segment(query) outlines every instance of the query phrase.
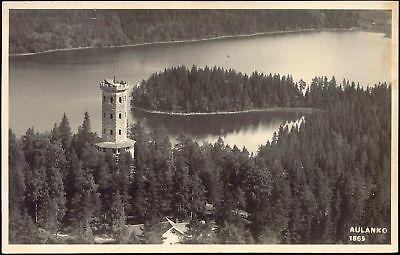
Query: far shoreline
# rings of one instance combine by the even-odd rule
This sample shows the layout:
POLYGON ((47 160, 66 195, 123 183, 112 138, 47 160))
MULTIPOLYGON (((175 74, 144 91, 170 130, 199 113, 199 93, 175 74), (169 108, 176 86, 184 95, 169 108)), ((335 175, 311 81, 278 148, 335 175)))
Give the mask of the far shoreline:
MULTIPOLYGON (((10 57, 30 56, 35 55, 49 53, 78 50, 93 49, 118 48, 133 47, 158 45, 169 44, 189 43, 196 42, 211 41, 215 40, 230 39, 246 37, 253 37, 269 35, 274 35, 294 33, 311 32, 337 31, 357 31, 374 32, 364 30, 358 27, 352 28, 341 28, 309 29, 292 30, 284 31, 284 30, 269 32, 263 32, 248 34, 232 35, 228 35, 206 38, 199 39, 177 40, 156 42, 152 42, 132 44, 112 46, 94 47, 87 46, 87 47, 64 48, 60 49, 55 49, 37 52, 19 53, 15 53, 9 54, 9 58, 10 57)), ((381 32, 375 31, 377 33, 385 33, 381 32)))
POLYGON ((276 107, 256 109, 243 110, 239 111, 227 111, 205 112, 172 112, 160 111, 150 110, 142 108, 136 107, 132 107, 131 110, 134 111, 138 111, 146 113, 158 115, 181 116, 197 116, 202 115, 200 116, 213 115, 228 115, 248 113, 261 112, 297 112, 310 113, 323 111, 321 110, 316 108, 302 107, 276 107))

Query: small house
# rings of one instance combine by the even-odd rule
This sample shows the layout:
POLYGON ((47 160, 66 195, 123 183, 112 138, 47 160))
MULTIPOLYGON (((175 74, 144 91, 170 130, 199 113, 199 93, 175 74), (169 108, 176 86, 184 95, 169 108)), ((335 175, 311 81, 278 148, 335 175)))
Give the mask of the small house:
MULTIPOLYGON (((180 243, 186 235, 185 233, 188 229, 186 225, 189 223, 185 222, 175 222, 170 219, 166 216, 166 221, 160 222, 158 226, 159 228, 159 232, 161 235, 163 244, 167 245, 180 243)), ((142 236, 143 234, 144 224, 138 224, 136 225, 128 225, 128 230, 129 236, 132 232, 135 236, 142 236)))
POLYGON ((173 221, 166 217, 167 221, 170 225, 170 227, 166 232, 162 234, 163 241, 164 242, 162 243, 167 245, 180 243, 186 235, 187 227, 187 223, 186 222, 178 223, 173 222, 173 221))

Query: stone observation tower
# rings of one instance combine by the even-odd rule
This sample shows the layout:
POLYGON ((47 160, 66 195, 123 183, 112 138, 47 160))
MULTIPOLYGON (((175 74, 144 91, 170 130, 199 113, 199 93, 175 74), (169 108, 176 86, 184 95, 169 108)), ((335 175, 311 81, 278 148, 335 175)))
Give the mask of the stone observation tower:
POLYGON ((114 76, 114 80, 105 80, 99 83, 102 91, 102 141, 96 144, 97 149, 104 152, 108 150, 117 155, 123 150, 128 151, 133 155, 134 141, 127 137, 128 121, 127 122, 128 106, 128 90, 129 86, 127 82, 123 81, 116 81, 114 76))

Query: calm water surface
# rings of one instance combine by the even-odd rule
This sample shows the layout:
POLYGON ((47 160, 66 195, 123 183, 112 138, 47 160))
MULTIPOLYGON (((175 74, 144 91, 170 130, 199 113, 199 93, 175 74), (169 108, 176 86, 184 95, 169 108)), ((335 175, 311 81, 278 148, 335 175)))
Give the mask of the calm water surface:
MULTIPOLYGON (((344 78, 356 81, 365 86, 384 81, 390 81, 390 38, 384 38, 383 34, 353 31, 310 32, 274 35, 185 43, 151 45, 132 47, 72 50, 26 56, 10 57, 10 83, 9 87, 10 103, 10 126, 17 135, 22 135, 30 125, 40 132, 50 130, 55 122, 59 122, 65 111, 74 130, 81 124, 86 109, 90 114, 94 131, 100 133, 101 125, 101 94, 98 84, 103 78, 112 78, 115 61, 117 78, 136 83, 146 78, 152 73, 176 65, 218 66, 235 69, 249 74, 255 70, 266 73, 292 74, 295 81, 302 79, 308 82, 315 76, 335 76, 339 82, 344 78)), ((224 137, 225 142, 232 145, 245 146, 251 151, 256 151, 259 144, 264 144, 283 123, 299 120, 304 115, 297 113, 252 113, 237 115, 199 116, 181 117, 157 116, 134 112, 129 122, 141 121, 149 130, 160 124, 166 127, 173 142, 178 134, 186 134, 200 141, 214 141, 220 136, 224 137)))

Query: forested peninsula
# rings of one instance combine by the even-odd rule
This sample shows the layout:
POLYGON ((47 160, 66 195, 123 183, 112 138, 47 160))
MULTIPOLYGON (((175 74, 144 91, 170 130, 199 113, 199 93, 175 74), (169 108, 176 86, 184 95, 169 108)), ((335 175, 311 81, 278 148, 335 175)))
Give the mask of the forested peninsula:
POLYGON ((10 10, 9 47, 10 54, 34 53, 53 50, 93 47, 115 46, 174 41, 206 39, 224 36, 232 36, 281 31, 298 31, 312 29, 340 29, 357 28, 390 33, 391 16, 390 11, 376 10, 372 11, 364 10, 266 10, 235 10, 231 9, 215 10, 159 10, 155 9, 119 10, 63 10, 37 9, 23 10, 14 9, 10 10))
POLYGON ((133 88, 131 105, 135 109, 156 113, 181 114, 199 114, 208 113, 212 114, 219 113, 229 113, 255 111, 265 110, 273 108, 302 107, 307 107, 306 97, 303 97, 303 92, 310 93, 304 81, 294 82, 291 75, 283 76, 279 74, 265 74, 255 71, 250 76, 232 69, 226 69, 215 66, 211 68, 207 66, 203 68, 199 68, 193 65, 190 69, 184 66, 173 67, 166 69, 162 72, 152 74, 147 80, 143 80, 138 87, 133 88))
MULTIPOLYGON (((96 236, 105 235, 112 236, 115 243, 162 243, 158 223, 167 216, 189 221, 187 236, 183 243, 230 244, 254 243, 259 244, 322 244, 352 243, 348 238, 350 226, 370 226, 385 227, 390 231, 386 234, 368 235, 365 243, 390 243, 391 205, 391 86, 385 83, 366 88, 359 87, 352 82, 316 77, 310 85, 308 92, 301 96, 294 90, 284 96, 292 96, 305 106, 324 110, 307 116, 305 121, 290 128, 281 126, 272 140, 261 146, 256 154, 250 154, 246 149, 228 145, 220 138, 216 143, 200 145, 188 137, 178 137, 178 144, 172 146, 165 130, 161 127, 149 132, 138 123, 130 127, 130 137, 136 141, 133 158, 129 153, 120 154, 117 165, 113 154, 96 151, 94 144, 99 138, 91 129, 89 114, 85 114, 84 120, 77 133, 72 134, 67 115, 47 133, 38 133, 31 127, 20 139, 9 130, 9 239, 11 244, 24 243, 94 243, 96 236), (139 235, 129 231, 128 224, 144 224, 143 234, 139 235), (207 209, 206 204, 214 205, 212 212, 207 209)), ((292 81, 285 78, 283 86, 293 87, 292 81)), ((280 95, 276 95, 285 102, 291 102, 280 95)), ((282 78, 271 79, 275 82, 282 82, 282 78)))

